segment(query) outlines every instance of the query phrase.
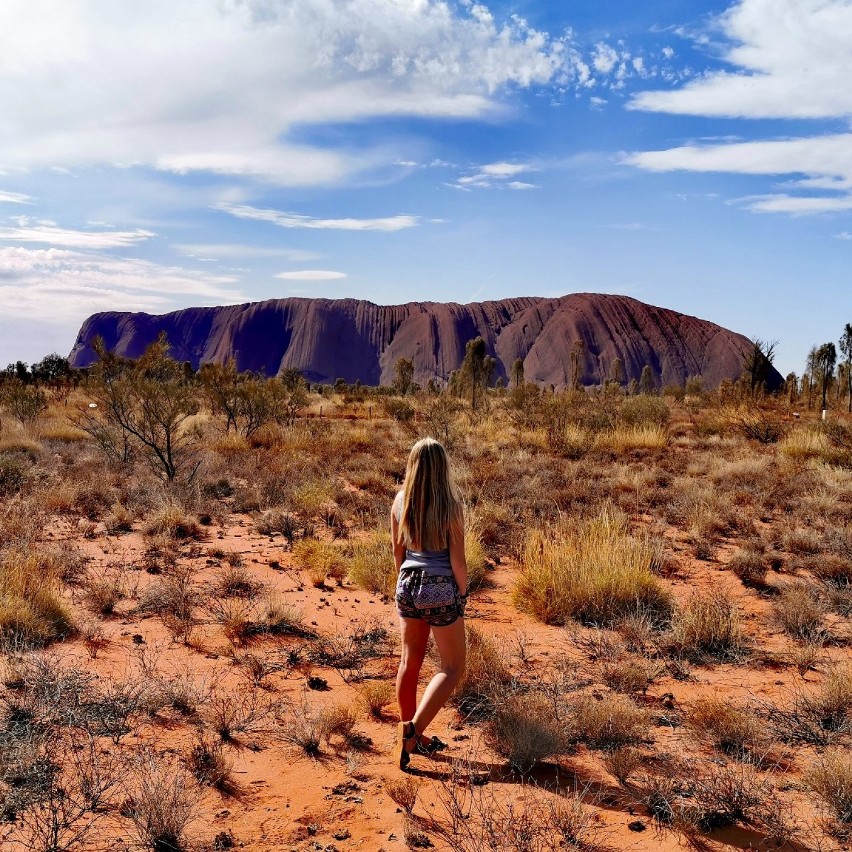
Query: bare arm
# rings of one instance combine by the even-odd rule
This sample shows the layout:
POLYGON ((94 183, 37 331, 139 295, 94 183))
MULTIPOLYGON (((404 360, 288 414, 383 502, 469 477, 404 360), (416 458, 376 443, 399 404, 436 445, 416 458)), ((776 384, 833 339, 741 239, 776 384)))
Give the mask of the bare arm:
POLYGON ((395 500, 391 510, 391 529, 395 567, 398 572, 405 558, 405 554, 406 548, 404 542, 399 542, 398 538, 399 528, 399 523, 396 512, 397 500, 395 500))
POLYGON ((449 545, 451 568, 460 594, 467 595, 467 568, 465 552, 464 525, 463 509, 459 506, 458 515, 451 525, 449 545))

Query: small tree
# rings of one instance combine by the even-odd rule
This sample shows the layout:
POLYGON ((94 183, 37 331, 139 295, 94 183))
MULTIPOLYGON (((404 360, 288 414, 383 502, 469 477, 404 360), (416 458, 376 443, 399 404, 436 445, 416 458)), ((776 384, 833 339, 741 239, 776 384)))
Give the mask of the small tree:
POLYGON ((241 374, 237 371, 234 359, 229 359, 224 365, 211 363, 202 365, 199 371, 199 377, 203 391, 210 405, 213 414, 224 416, 226 423, 226 434, 232 428, 236 429, 240 405, 240 386, 242 382, 241 374))
POLYGON ((846 385, 846 389, 848 401, 848 412, 852 414, 852 323, 846 323, 839 344, 840 353, 844 356, 846 369, 845 371, 846 385))
POLYGON ((413 360, 400 357, 396 362, 394 367, 395 377, 394 385, 398 393, 404 396, 410 391, 413 383, 414 373, 413 360))
POLYGON ((24 383, 20 378, 15 377, 0 385, 0 405, 10 414, 15 417, 23 423, 31 422, 43 411, 47 408, 47 398, 44 392, 34 385, 24 383))
POLYGON ((470 391, 471 407, 474 411, 478 410, 497 363, 491 356, 487 355, 485 340, 480 336, 467 343, 465 357, 459 371, 461 382, 470 391))
POLYGON ((827 395, 830 384, 834 376, 834 370, 837 358, 837 353, 836 348, 833 342, 829 342, 823 344, 816 349, 814 362, 819 383, 821 388, 822 406, 823 410, 827 408, 827 395))
POLYGON ((646 395, 654 395, 656 392, 656 387, 653 375, 652 368, 647 363, 642 370, 639 381, 639 393, 646 395))
POLYGON ((585 344, 582 339, 578 339, 573 344, 569 356, 570 369, 569 386, 571 390, 579 390, 582 385, 582 381, 585 359, 585 344))
POLYGON ((752 395, 764 390, 771 372, 777 346, 777 341, 764 341, 758 338, 753 341, 750 348, 744 353, 742 366, 743 373, 747 380, 750 391, 752 395))
MULTIPOLYGON (((107 351, 102 339, 96 338, 91 345, 100 360, 92 369, 88 389, 97 406, 95 417, 109 427, 118 428, 141 448, 153 470, 170 482, 181 476, 191 481, 198 469, 196 434, 185 428, 187 419, 198 412, 198 403, 187 380, 183 365, 168 357, 169 345, 162 333, 137 361, 122 359, 107 351)), ((91 428, 86 429, 85 420, 78 420, 79 425, 91 433, 91 428)))
POLYGON ((524 384, 525 379, 524 372, 524 364, 522 359, 518 358, 513 363, 511 370, 511 380, 514 387, 517 388, 524 384))

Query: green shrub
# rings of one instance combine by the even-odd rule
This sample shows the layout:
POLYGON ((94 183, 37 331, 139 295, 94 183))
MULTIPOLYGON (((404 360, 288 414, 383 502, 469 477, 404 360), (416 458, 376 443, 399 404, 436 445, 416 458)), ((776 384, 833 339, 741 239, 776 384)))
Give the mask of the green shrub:
POLYGON ((647 395, 627 397, 621 404, 621 418, 625 424, 632 426, 653 426, 663 427, 669 422, 670 412, 666 400, 660 397, 647 395))

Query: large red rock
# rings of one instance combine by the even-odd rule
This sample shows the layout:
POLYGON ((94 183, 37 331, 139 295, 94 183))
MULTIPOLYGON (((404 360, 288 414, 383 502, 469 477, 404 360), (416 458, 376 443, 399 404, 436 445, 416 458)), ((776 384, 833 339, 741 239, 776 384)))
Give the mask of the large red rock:
MULTIPOLYGON (((657 385, 683 384, 689 376, 701 375, 707 388, 741 375, 743 353, 751 346, 748 338, 707 321, 643 303, 625 296, 579 293, 557 298, 524 297, 471 304, 419 302, 384 307, 365 301, 292 298, 229 306, 186 309, 163 315, 109 312, 95 314, 84 322, 69 358, 74 367, 85 367, 96 359, 89 343, 99 334, 110 350, 127 357, 137 357, 165 330, 175 358, 199 365, 233 358, 238 368, 274 375, 284 368, 298 368, 310 381, 330 383, 339 378, 371 385, 392 383, 396 361, 402 357, 413 359, 416 381, 424 386, 430 378, 442 383, 461 365, 467 342, 481 334, 497 363, 494 379, 507 378, 516 359, 521 358, 527 380, 563 388, 570 377, 569 354, 575 341, 582 340, 585 346, 582 383, 594 386, 609 376, 614 359, 623 361, 626 381, 639 378, 645 364, 650 365, 657 385)), ((773 374, 772 384, 780 383, 781 375, 773 374)))

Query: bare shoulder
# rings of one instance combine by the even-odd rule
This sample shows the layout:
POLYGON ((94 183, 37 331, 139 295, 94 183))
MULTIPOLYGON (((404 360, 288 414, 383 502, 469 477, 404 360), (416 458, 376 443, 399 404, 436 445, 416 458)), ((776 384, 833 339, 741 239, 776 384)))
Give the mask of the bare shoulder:
POLYGON ((403 492, 401 489, 396 495, 393 501, 392 506, 392 512, 394 516, 398 519, 400 518, 402 505, 403 496, 403 492))

